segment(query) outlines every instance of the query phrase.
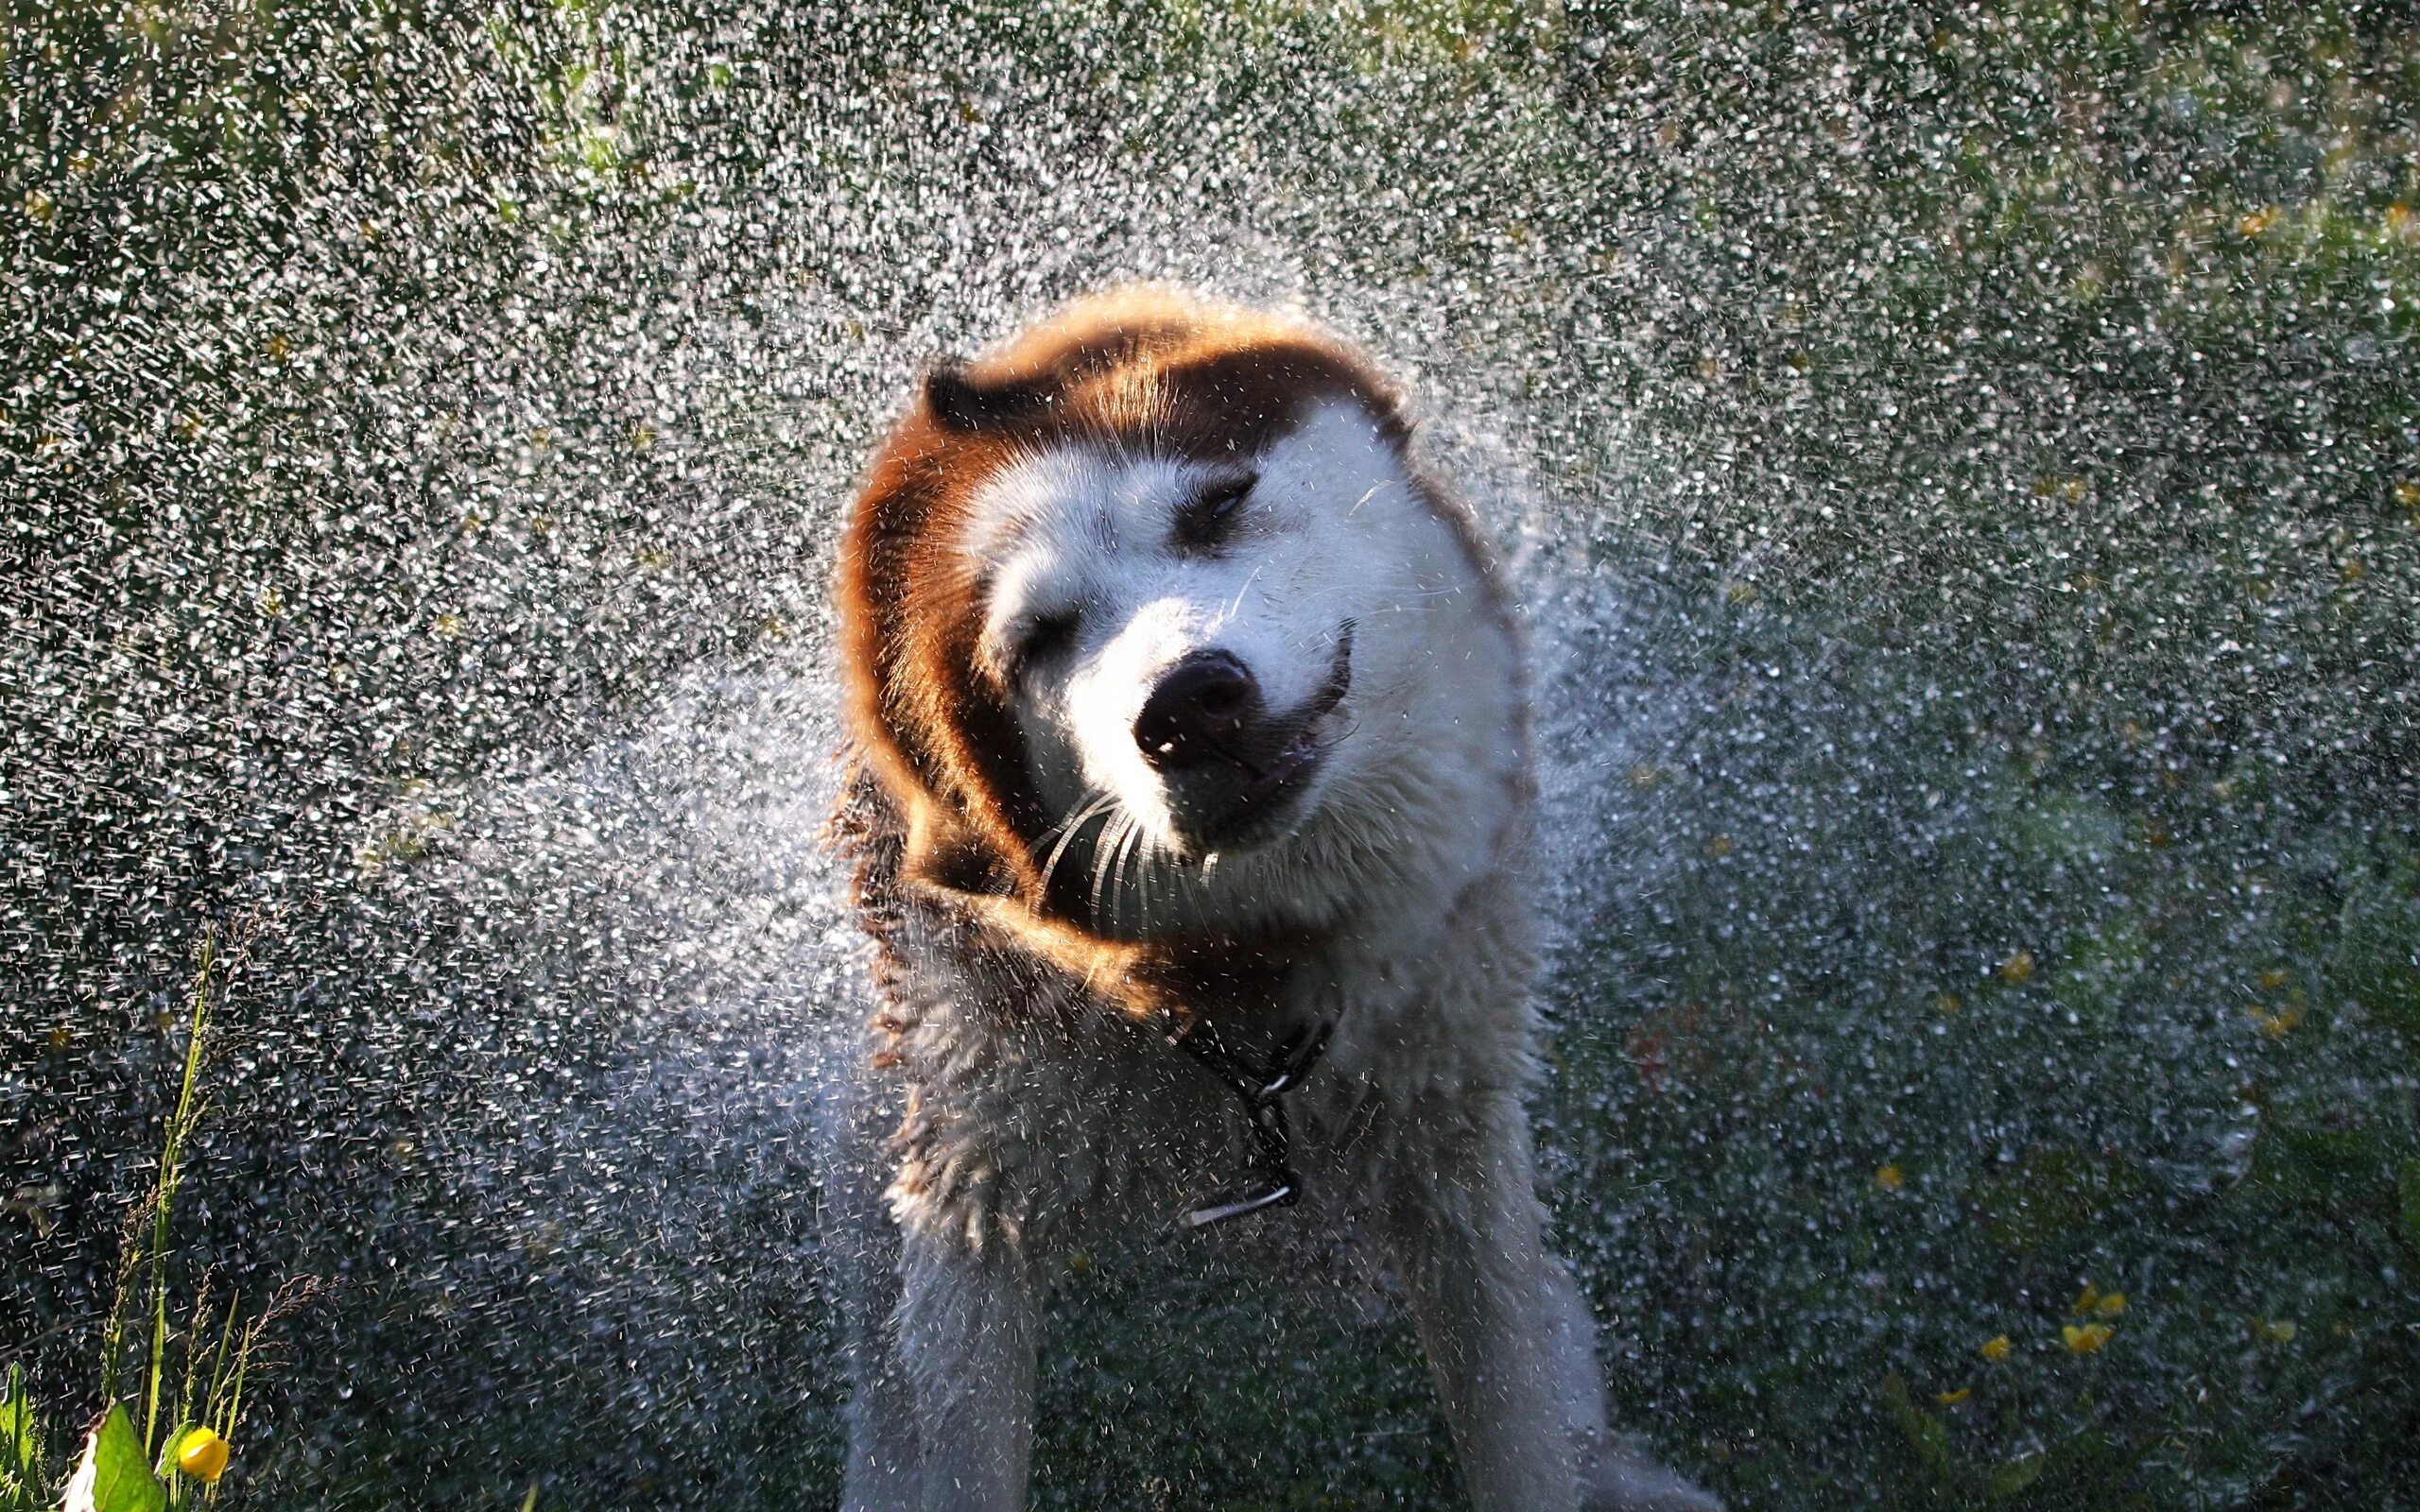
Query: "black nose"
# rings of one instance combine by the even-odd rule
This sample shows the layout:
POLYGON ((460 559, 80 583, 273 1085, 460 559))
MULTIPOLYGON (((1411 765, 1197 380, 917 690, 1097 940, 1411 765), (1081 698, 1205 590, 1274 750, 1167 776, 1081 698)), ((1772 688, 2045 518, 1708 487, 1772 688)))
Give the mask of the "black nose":
POLYGON ((1262 698, 1256 680, 1237 658, 1224 650, 1195 652, 1176 663, 1154 688, 1134 723, 1134 736, 1144 759, 1161 771, 1188 769, 1223 757, 1233 759, 1233 746, 1261 712, 1262 698))

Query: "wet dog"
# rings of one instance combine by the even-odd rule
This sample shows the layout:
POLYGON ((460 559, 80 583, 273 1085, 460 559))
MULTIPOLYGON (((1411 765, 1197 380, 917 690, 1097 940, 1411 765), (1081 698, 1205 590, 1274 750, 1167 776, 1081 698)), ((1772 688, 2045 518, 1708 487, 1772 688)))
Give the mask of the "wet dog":
POLYGON ((1042 1294, 1053 1259, 1105 1230, 1297 1222, 1288 1207, 1354 1204, 1408 1297, 1477 1506, 1487 1512, 1713 1507, 1705 1495, 1607 1436, 1592 1322, 1562 1263, 1544 1248, 1522 1094, 1534 1064, 1532 786, 1520 640, 1505 590, 1473 519, 1414 463, 1403 402, 1364 357, 1305 325, 1150 290, 1088 301, 976 363, 936 367, 876 455, 846 527, 837 593, 856 767, 841 816, 882 1001, 835 1182, 855 1392, 845 1507, 1008 1510, 1024 1505, 1042 1294))

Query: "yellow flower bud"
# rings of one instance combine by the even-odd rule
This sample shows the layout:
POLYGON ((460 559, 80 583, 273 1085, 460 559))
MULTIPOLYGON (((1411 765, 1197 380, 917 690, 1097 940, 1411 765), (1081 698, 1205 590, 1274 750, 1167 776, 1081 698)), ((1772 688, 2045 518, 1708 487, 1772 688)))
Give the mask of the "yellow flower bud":
POLYGON ((214 1484, 221 1477, 229 1463, 231 1452, 229 1443, 208 1427, 194 1427, 180 1439, 177 1453, 177 1467, 182 1474, 207 1484, 214 1484))
POLYGON ((2068 1351, 2079 1356, 2098 1351, 2114 1335, 2114 1331, 2108 1324, 2096 1322, 2083 1325, 2066 1325, 2061 1329, 2063 1340, 2068 1351))
POLYGON ((1979 1348, 1980 1355, 1993 1363, 2003 1363, 2011 1357, 2014 1349, 2013 1342, 2006 1333, 1995 1337, 1979 1348))

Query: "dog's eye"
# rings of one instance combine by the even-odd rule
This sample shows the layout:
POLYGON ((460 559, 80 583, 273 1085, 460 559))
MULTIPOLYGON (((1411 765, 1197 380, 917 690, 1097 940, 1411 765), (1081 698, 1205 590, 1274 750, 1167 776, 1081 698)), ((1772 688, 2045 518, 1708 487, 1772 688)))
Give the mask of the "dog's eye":
POLYGON ((1008 636, 1001 668, 1005 679, 1013 685, 1023 679, 1038 662, 1059 655, 1072 646, 1080 622, 1075 611, 1065 611, 1020 621, 1008 636))
POLYGON ((1252 475, 1216 485, 1192 499, 1176 512, 1175 541, 1181 549, 1211 549, 1222 543, 1230 533, 1257 480, 1252 475))

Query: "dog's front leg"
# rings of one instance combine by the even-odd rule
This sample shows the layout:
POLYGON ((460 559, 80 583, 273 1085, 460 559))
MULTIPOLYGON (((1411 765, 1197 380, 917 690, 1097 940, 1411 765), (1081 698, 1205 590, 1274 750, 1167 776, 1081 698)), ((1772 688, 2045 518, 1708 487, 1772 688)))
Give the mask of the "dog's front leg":
POLYGON ((1651 1457, 1643 1447, 1611 1432, 1607 1424, 1603 1383, 1597 1359, 1597 1325, 1568 1270, 1556 1256, 1543 1256, 1547 1303, 1558 1363, 1564 1416, 1577 1451, 1582 1512, 1723 1512, 1722 1503, 1651 1457))
POLYGON ((1450 1113, 1411 1136, 1433 1152, 1435 1160, 1397 1161, 1383 1200, 1387 1230, 1460 1455, 1476 1512, 1574 1512, 1577 1503, 1575 1446, 1565 1422, 1552 1300, 1547 1294, 1526 1121, 1513 1095, 1492 1096, 1476 1119, 1450 1113))
POLYGON ((997 1237, 977 1247, 951 1234, 912 1229, 904 1236, 896 1339, 914 1393, 925 1512, 1020 1512, 1025 1503, 1031 1438, 1040 1300, 1030 1261, 1012 1241, 997 1237))

